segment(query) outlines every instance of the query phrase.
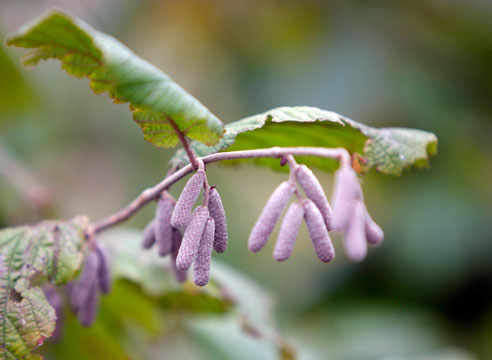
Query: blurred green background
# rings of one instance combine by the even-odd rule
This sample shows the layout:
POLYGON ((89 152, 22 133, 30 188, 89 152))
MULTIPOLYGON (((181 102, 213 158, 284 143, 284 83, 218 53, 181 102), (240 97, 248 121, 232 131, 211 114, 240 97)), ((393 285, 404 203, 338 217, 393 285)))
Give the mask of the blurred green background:
MULTIPOLYGON (((230 244, 227 253, 217 256, 271 291, 276 302, 275 314, 280 334, 295 348, 300 359, 492 359, 492 2, 484 0, 384 1, 194 0, 180 1, 134 0, 0 0, 0 32, 1 38, 49 7, 57 6, 87 21, 95 28, 115 36, 142 57, 155 64, 205 104, 226 123, 279 106, 309 105, 338 112, 372 126, 407 126, 432 131, 439 137, 439 151, 429 170, 405 172, 400 179, 371 173, 363 177, 368 209, 386 232, 386 240, 360 264, 349 263, 341 250, 339 237, 334 237, 339 256, 328 266, 317 261, 304 228, 291 260, 280 265, 272 259, 273 241, 256 256, 246 251, 247 236, 270 193, 285 175, 251 167, 224 168, 217 165, 209 166, 210 182, 219 186, 228 217, 230 244)), ((0 156, 0 226, 10 226, 50 216, 68 217, 84 213, 96 220, 122 207, 146 187, 157 183, 165 174, 172 151, 159 149, 145 142, 126 105, 113 105, 107 95, 95 96, 88 88, 88 82, 67 76, 56 62, 47 62, 28 72, 18 65, 22 51, 1 45, 0 50, 0 143, 15 161, 0 156), (28 195, 15 191, 19 184, 7 178, 21 170, 11 167, 18 162, 29 168, 40 188, 28 195)), ((175 323, 168 325, 162 348, 153 358, 269 358, 265 355, 247 355, 256 344, 237 345, 209 323, 206 336, 222 338, 238 351, 234 356, 210 345, 209 353, 167 352, 175 323)), ((129 350, 109 352, 94 347, 92 359, 139 358, 129 350)), ((149 206, 128 222, 130 227, 141 228, 152 218, 153 206, 149 206)), ((48 354, 48 358, 75 359, 74 348, 62 342, 59 350, 48 354)), ((320 179, 330 194, 333 175, 319 173, 320 179)), ((186 350, 208 341, 202 338, 183 340, 186 350)), ((126 350, 131 342, 119 341, 106 346, 126 350)), ((183 184, 176 185, 171 192, 178 196, 183 184)), ((76 329, 79 338, 91 330, 76 329)))

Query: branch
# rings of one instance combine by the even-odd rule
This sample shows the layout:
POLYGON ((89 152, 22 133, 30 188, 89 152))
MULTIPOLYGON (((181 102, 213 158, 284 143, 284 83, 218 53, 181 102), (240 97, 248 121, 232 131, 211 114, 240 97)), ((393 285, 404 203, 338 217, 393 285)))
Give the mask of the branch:
POLYGON ((195 170, 198 169, 199 164, 194 152, 193 151, 185 137, 184 133, 180 130, 178 126, 171 118, 167 118, 168 121, 173 129, 176 133, 186 152, 191 164, 195 170))
MULTIPOLYGON (((343 148, 296 147, 288 147, 284 148, 274 147, 273 148, 237 151, 216 153, 196 159, 197 163, 201 160, 205 164, 226 160, 249 159, 266 157, 273 158, 281 158, 289 155, 302 156, 315 156, 335 159, 346 164, 350 164, 350 154, 343 148)), ((125 207, 113 214, 93 224, 90 230, 97 234, 128 219, 145 205, 154 200, 165 190, 184 177, 195 170, 193 164, 189 164, 168 176, 162 181, 156 185, 143 191, 138 197, 125 207)))

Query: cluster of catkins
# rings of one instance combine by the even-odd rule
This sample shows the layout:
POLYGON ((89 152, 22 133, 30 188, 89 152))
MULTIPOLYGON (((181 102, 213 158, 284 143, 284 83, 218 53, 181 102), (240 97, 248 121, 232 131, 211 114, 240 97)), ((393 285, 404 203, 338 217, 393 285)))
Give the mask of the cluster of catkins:
POLYGON ((383 240, 384 235, 382 230, 371 218, 364 204, 362 190, 356 174, 350 164, 342 163, 336 175, 333 197, 333 211, 330 206, 321 185, 311 170, 304 165, 294 164, 291 169, 291 176, 289 180, 282 183, 277 187, 269 199, 251 232, 248 244, 249 249, 253 252, 258 252, 266 243, 290 198, 295 192, 298 199, 289 206, 281 225, 273 256, 278 261, 287 260, 291 255, 303 219, 305 220, 317 257, 324 262, 330 262, 335 256, 334 248, 329 235, 330 230, 344 231, 344 246, 348 257, 354 261, 361 261, 367 254, 367 243, 378 244, 383 240), (297 187, 296 180, 304 191, 306 198, 302 197, 297 187))
POLYGON ((166 191, 162 193, 157 203, 155 218, 149 223, 144 231, 142 243, 144 248, 149 248, 156 244, 158 249, 159 255, 164 256, 171 254, 171 263, 178 281, 186 281, 187 271, 193 263, 194 283, 199 286, 203 286, 208 283, 210 276, 210 263, 213 249, 220 254, 226 250, 228 239, 225 213, 221 199, 215 187, 209 188, 207 184, 205 170, 199 169, 187 182, 180 196, 176 202, 166 191), (192 213, 193 207, 199 196, 202 189, 208 192, 208 197, 204 192, 204 204, 197 206, 192 213), (180 229, 185 229, 182 236, 180 229))
POLYGON ((85 258, 82 272, 75 283, 71 283, 68 289, 69 293, 71 309, 76 314, 79 321, 83 326, 90 326, 93 322, 97 313, 99 302, 99 293, 108 294, 111 287, 111 278, 108 263, 102 250, 95 242, 91 242, 89 251, 85 258))

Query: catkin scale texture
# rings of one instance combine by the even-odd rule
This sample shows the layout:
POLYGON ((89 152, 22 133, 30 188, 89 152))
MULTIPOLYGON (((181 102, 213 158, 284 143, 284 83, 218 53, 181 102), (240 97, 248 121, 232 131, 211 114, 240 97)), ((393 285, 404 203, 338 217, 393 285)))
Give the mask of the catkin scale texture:
POLYGON ((157 244, 159 256, 164 256, 170 253, 172 248, 172 235, 173 229, 171 225, 171 217, 173 213, 174 205, 174 201, 170 197, 165 194, 164 193, 158 201, 156 208, 154 225, 155 231, 155 240, 157 244))
POLYGON ((332 201, 333 211, 333 217, 332 226, 333 230, 342 230, 346 229, 352 216, 354 205, 357 199, 362 199, 362 191, 355 172, 350 166, 344 166, 339 169, 336 174, 332 201))
POLYGON ((202 170, 198 170, 188 181, 185 186, 181 194, 176 203, 176 205, 171 218, 171 223, 172 227, 177 228, 182 228, 186 227, 189 223, 191 218, 191 211, 202 189, 205 178, 205 172, 202 170))
POLYGON ((171 260, 171 264, 175 277, 177 281, 182 283, 182 282, 186 281, 187 277, 187 271, 185 270, 181 270, 177 269, 176 264, 176 260, 181 244, 182 240, 182 236, 181 231, 177 229, 173 229, 173 243, 171 260))
POLYGON ((304 216, 309 233, 317 256, 321 261, 326 263, 331 261, 335 255, 334 249, 321 213, 316 205, 310 200, 308 199, 304 201, 304 216))
POLYGON ((278 220, 285 206, 294 192, 296 186, 286 180, 277 187, 269 199, 251 232, 248 243, 249 250, 253 252, 258 252, 266 243, 278 220))
POLYGON ((194 281, 197 286, 204 286, 208 283, 210 276, 210 265, 214 241, 215 227, 215 221, 211 216, 207 221, 201 238, 197 256, 194 263, 194 281))
POLYGON ((312 171, 305 165, 299 165, 295 171, 296 177, 305 193, 308 198, 313 201, 320 211, 323 216, 324 221, 327 228, 330 232, 332 229, 332 217, 333 215, 332 210, 329 204, 324 191, 321 185, 316 177, 312 171))
POLYGON ((294 202, 289 207, 285 215, 280 228, 279 234, 273 254, 274 260, 281 261, 287 260, 291 256, 296 239, 297 238, 300 226, 304 217, 304 207, 298 202, 294 202))
POLYGON ((143 232, 142 239, 142 246, 144 249, 148 249, 152 247, 154 245, 155 241, 155 220, 152 220, 152 221, 148 223, 143 232))
POLYGON ((376 245, 382 242, 384 238, 384 233, 380 226, 376 223, 374 221, 369 214, 366 208, 365 211, 365 230, 366 234, 367 242, 371 244, 376 245))
POLYGON ((98 257, 99 262, 97 274, 98 278, 98 283, 100 291, 104 294, 109 294, 111 287, 111 276, 109 266, 105 255, 99 246, 95 245, 95 251, 98 257))
POLYGON ((359 199, 354 206, 353 215, 351 219, 348 227, 345 233, 344 239, 344 243, 345 251, 349 259, 353 261, 358 262, 364 259, 367 253, 367 247, 365 229, 365 218, 366 212, 363 204, 359 199))
POLYGON ((203 206, 198 206, 195 210, 191 221, 185 231, 176 261, 176 267, 180 270, 188 270, 195 259, 206 222, 209 217, 209 211, 207 207, 203 206))
POLYGON ((71 289, 70 296, 70 301, 72 309, 76 312, 86 303, 88 297, 92 287, 97 285, 98 280, 99 258, 95 252, 91 251, 87 255, 84 263, 82 272, 76 282, 71 289))
POLYGON ((220 196, 217 190, 214 188, 209 191, 209 206, 210 216, 214 219, 215 225, 215 230, 213 247, 217 253, 222 253, 226 250, 228 243, 228 233, 227 229, 226 216, 220 196))

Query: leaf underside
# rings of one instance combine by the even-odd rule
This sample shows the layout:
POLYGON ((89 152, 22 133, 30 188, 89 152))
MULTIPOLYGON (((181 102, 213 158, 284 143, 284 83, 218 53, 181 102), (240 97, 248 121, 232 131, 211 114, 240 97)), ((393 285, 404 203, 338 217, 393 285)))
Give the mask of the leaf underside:
MULTIPOLYGON (((192 146, 199 157, 225 150, 230 151, 283 146, 343 147, 353 154, 360 154, 367 162, 363 166, 365 171, 373 169, 386 174, 400 175, 403 169, 411 166, 424 167, 428 165, 429 157, 435 154, 437 150, 437 137, 432 133, 419 130, 400 128, 374 128, 354 121, 336 113, 312 107, 301 106, 297 107, 281 107, 225 125, 225 135, 216 146, 207 146, 193 141, 192 146)), ((297 157, 299 161, 321 170, 332 171, 339 166, 334 160, 312 157, 297 157)), ((277 170, 281 169, 279 159, 260 158, 247 160, 257 165, 266 166, 277 170)), ((172 166, 181 167, 189 162, 183 150, 178 150, 171 161, 172 166)))
POLYGON ((112 37, 95 30, 83 22, 57 10, 53 10, 36 19, 8 37, 6 44, 32 49, 29 53, 24 55, 22 61, 25 66, 36 66, 40 60, 57 59, 61 61, 62 68, 70 74, 80 78, 87 77, 90 81, 90 87, 98 94, 107 91, 115 103, 129 103, 135 121, 142 129, 145 140, 156 146, 165 148, 177 146, 179 139, 169 121, 173 121, 181 131, 190 138, 208 145, 217 144, 223 133, 223 123, 194 97, 188 93, 168 76, 154 66, 137 56, 125 46, 112 37))
POLYGON ((39 358, 39 356, 31 354, 32 350, 41 345, 46 338, 50 337, 54 330, 56 317, 54 310, 48 302, 41 288, 35 279, 40 278, 55 284, 62 284, 72 279, 79 267, 82 259, 81 248, 83 241, 83 233, 88 224, 88 217, 80 216, 68 221, 45 221, 32 226, 27 225, 13 228, 8 228, 0 230, 0 358, 11 359, 24 359, 39 358))

